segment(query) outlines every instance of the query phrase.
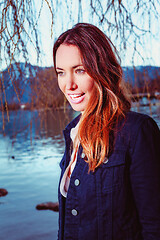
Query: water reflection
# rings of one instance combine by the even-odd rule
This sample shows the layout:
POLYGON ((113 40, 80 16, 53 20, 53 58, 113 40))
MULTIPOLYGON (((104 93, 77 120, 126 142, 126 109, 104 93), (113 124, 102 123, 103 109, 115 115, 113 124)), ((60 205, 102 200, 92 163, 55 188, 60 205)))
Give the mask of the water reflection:
POLYGON ((3 124, 2 117, 1 115, 0 128, 0 133, 8 136, 12 138, 14 138, 20 133, 24 132, 28 135, 32 134, 33 137, 53 137, 58 135, 62 133, 62 131, 66 125, 75 115, 75 113, 70 109, 66 109, 65 112, 62 108, 58 110, 54 110, 30 111, 17 110, 19 111, 10 111, 9 114, 9 122, 7 122, 7 114, 6 112, 4 116, 5 122, 5 129, 3 132, 2 128, 3 124))
POLYGON ((0 200, 0 220, 1 238, 9 240, 35 239, 43 239, 47 240, 56 239, 58 226, 58 214, 49 212, 38 212, 35 208, 38 203, 49 201, 57 202, 57 189, 60 172, 59 164, 64 150, 64 143, 62 131, 67 123, 75 117, 75 113, 69 109, 64 112, 63 110, 42 111, 38 112, 24 111, 18 111, 10 112, 10 120, 5 127, 5 131, 2 130, 3 122, 1 118, 0 125, 1 132, 0 135, 0 144, 1 148, 0 153, 0 187, 6 188, 8 191, 8 195, 4 198, 0 200))

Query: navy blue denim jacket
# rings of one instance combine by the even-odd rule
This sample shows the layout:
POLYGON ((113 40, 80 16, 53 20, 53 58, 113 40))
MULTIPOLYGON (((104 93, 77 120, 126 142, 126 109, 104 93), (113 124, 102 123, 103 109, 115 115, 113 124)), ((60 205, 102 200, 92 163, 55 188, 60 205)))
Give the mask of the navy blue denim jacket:
MULTIPOLYGON (((64 198, 59 191, 59 202, 60 206, 59 213, 59 227, 58 240, 65 240, 155 240, 160 240, 160 132, 154 120, 148 116, 133 112, 129 112, 117 132, 114 151, 106 162, 99 167, 93 172, 88 173, 88 165, 81 156, 82 151, 82 147, 80 146, 78 154, 76 166, 72 174, 69 188, 67 198, 64 198)), ((60 181, 70 160, 70 149, 71 143, 70 134, 70 130, 76 125, 79 120, 79 116, 68 125, 64 131, 64 135, 66 144, 65 152, 62 160, 60 164, 62 171, 60 181)))

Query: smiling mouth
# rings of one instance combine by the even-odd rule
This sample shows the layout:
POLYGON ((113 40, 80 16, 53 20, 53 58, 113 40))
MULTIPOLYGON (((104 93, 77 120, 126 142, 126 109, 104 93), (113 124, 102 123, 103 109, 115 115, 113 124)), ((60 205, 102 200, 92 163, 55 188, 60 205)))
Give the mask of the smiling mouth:
POLYGON ((69 94, 70 98, 74 100, 75 99, 77 99, 83 96, 85 94, 83 93, 81 94, 69 94))
POLYGON ((68 94, 69 97, 71 102, 74 103, 78 104, 78 103, 82 102, 85 96, 85 93, 81 93, 83 94, 68 94))

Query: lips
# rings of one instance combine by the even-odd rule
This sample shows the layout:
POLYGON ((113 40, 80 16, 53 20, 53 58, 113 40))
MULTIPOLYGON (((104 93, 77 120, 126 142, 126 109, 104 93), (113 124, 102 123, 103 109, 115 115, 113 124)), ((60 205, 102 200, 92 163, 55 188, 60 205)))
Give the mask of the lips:
POLYGON ((85 94, 86 93, 83 93, 79 94, 68 94, 70 102, 76 104, 80 103, 84 100, 85 94))

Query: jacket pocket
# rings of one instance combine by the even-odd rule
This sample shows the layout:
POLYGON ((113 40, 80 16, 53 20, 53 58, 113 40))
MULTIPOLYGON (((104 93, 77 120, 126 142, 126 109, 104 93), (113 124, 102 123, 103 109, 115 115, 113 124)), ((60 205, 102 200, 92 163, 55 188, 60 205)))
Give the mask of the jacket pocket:
POLYGON ((103 164, 100 166, 102 172, 101 174, 102 192, 110 192, 114 190, 119 189, 124 181, 125 175, 126 154, 126 151, 116 151, 108 158, 110 159, 105 159, 103 164))

